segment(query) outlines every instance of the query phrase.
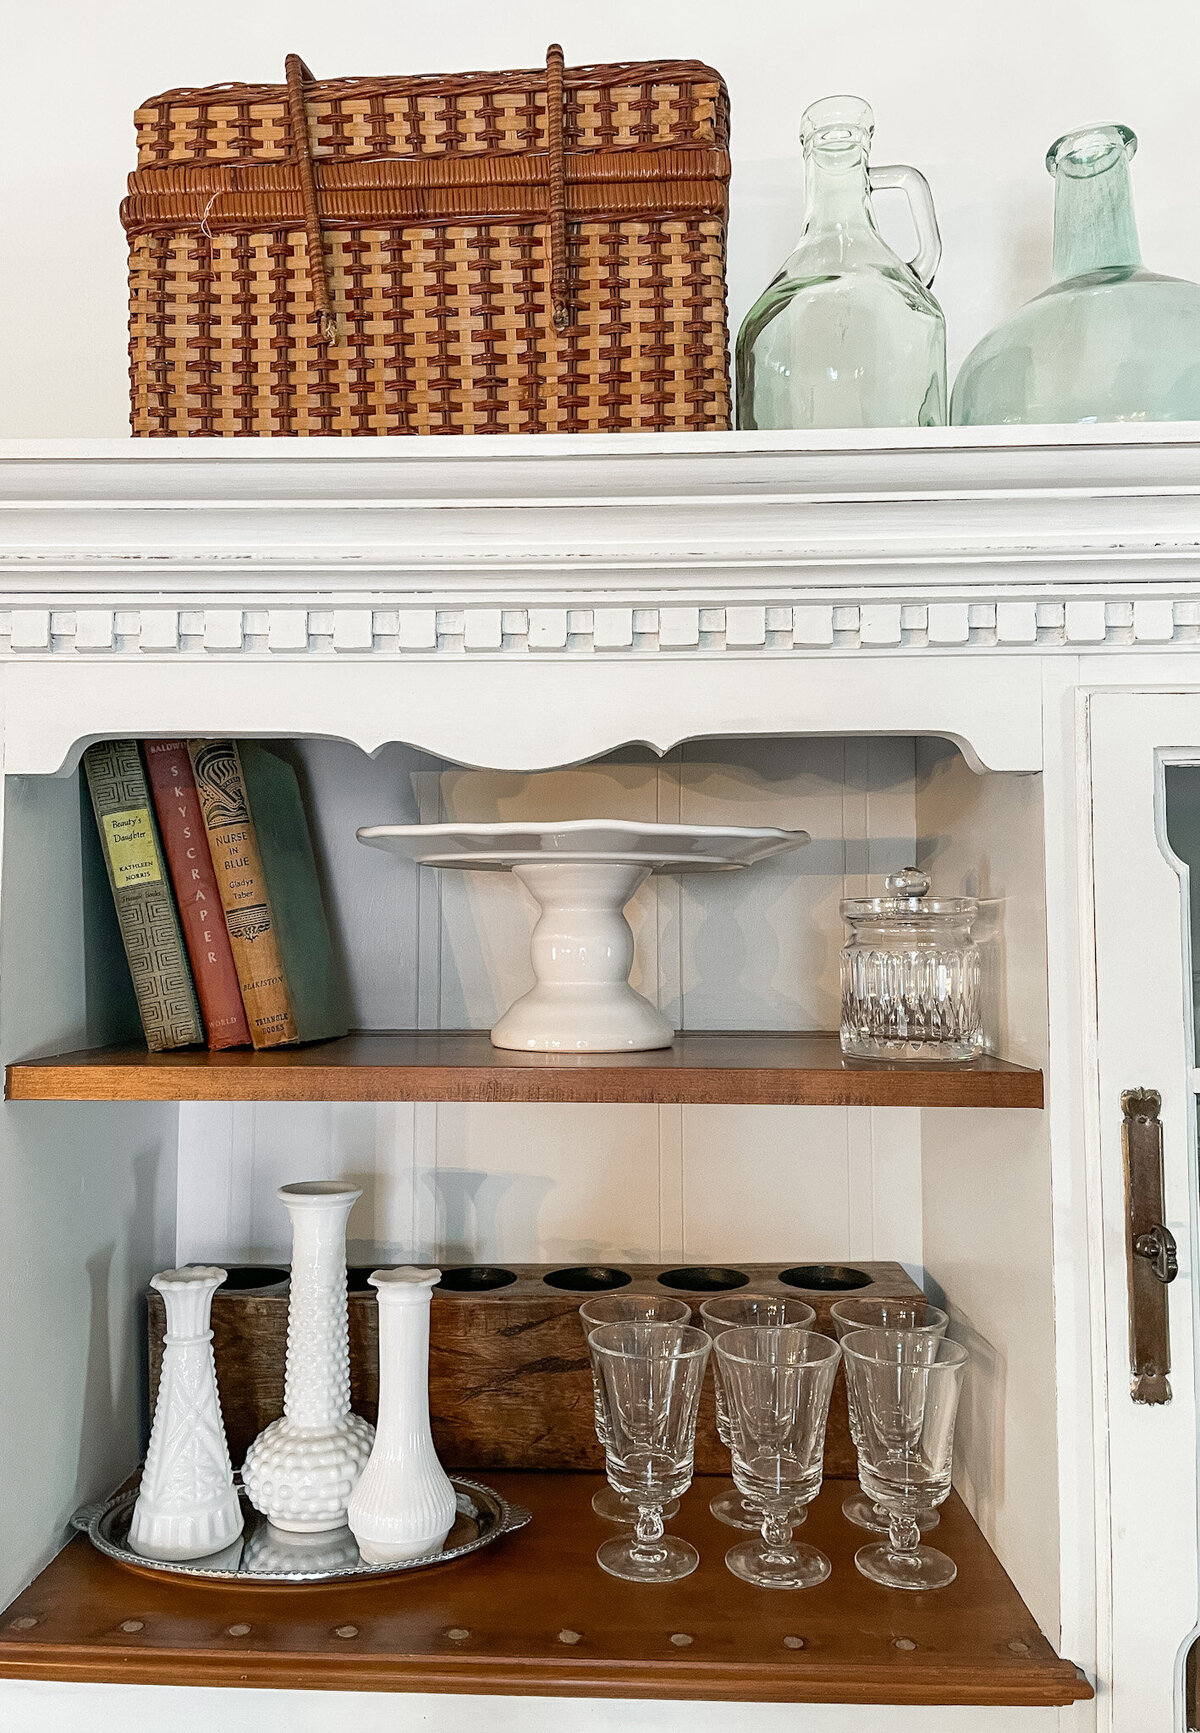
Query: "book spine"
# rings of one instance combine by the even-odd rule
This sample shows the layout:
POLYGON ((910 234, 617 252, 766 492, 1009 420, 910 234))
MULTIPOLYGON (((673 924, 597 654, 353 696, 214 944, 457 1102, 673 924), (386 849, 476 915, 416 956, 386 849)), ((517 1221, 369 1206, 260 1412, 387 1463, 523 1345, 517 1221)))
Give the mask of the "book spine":
POLYGON ((188 741, 188 750, 253 1047, 269 1048, 297 1041, 298 1034, 236 744, 233 740, 188 741))
POLYGON ((143 745, 147 773, 210 1049, 220 1050, 252 1044, 186 741, 145 741, 143 745))
POLYGON ((203 1043, 204 1030, 143 765, 136 740, 101 742, 85 751, 84 766, 117 915, 147 1044, 153 1052, 203 1043))

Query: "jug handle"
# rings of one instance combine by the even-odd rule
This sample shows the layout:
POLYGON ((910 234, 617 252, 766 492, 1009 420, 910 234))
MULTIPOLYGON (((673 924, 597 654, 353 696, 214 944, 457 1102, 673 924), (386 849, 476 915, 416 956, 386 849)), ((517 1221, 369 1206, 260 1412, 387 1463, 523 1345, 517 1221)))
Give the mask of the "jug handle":
POLYGON ((905 165, 870 167, 869 176, 872 192, 883 190, 901 190, 907 198, 918 242, 917 252, 907 264, 924 286, 930 286, 941 259, 941 242, 931 190, 926 179, 916 168, 905 165))

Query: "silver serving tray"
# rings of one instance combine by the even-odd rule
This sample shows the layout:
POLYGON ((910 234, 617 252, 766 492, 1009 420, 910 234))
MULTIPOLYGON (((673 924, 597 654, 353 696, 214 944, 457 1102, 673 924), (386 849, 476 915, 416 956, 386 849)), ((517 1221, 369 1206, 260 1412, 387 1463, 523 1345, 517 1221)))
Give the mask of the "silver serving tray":
POLYGON ((121 1491, 102 1503, 86 1506, 75 1514, 73 1523, 101 1553, 127 1568, 170 1576, 250 1585, 321 1583, 340 1580, 386 1576, 448 1562, 472 1553, 531 1522, 530 1510, 510 1503, 486 1485, 451 1475, 457 1502, 457 1518, 440 1552, 400 1563, 381 1565, 365 1562, 348 1527, 310 1535, 290 1534, 275 1528, 252 1505, 239 1486, 245 1525, 243 1536, 219 1553, 192 1560, 166 1561, 144 1557, 129 1546, 129 1531, 137 1495, 137 1487, 121 1491))

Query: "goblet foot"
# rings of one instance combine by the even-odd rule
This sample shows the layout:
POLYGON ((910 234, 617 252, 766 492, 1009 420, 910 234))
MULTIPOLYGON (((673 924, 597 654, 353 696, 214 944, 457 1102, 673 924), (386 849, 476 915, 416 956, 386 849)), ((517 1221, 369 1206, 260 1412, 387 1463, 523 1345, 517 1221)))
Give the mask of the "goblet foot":
POLYGON ((895 1551, 886 1540, 862 1548, 855 1554, 855 1564, 860 1573, 873 1582, 889 1588, 920 1591, 945 1587, 955 1580, 958 1568, 950 1558, 936 1549, 924 1546, 895 1551))
POLYGON ((769 1545, 760 1537, 738 1544, 725 1554, 727 1568, 736 1576, 753 1585, 768 1588, 797 1589, 815 1586, 828 1578, 832 1569, 826 1555, 808 1544, 792 1542, 783 1547, 769 1545))
POLYGON ((741 1494, 734 1485, 711 1498, 709 1505, 710 1513, 720 1522, 733 1528, 757 1533, 761 1528, 763 1513, 760 1507, 756 1507, 741 1494))
MULTIPOLYGON (((842 1515, 852 1524, 873 1533, 888 1534, 888 1520, 886 1514, 861 1490, 846 1497, 842 1505, 842 1515)), ((925 1533, 938 1526, 940 1519, 938 1512, 934 1510, 921 1514, 917 1520, 921 1532, 925 1533)))
POLYGON ((665 1583, 677 1581, 691 1574, 699 1564, 699 1554, 693 1546, 678 1537, 664 1534, 653 1540, 643 1541, 630 1533, 615 1536, 603 1543, 597 1551, 596 1558, 602 1569, 619 1579, 641 1583, 665 1583))
MULTIPOLYGON (((606 1485, 595 1492, 591 1501, 591 1508, 596 1515, 607 1521, 615 1523, 634 1525, 638 1517, 638 1507, 610 1486, 606 1485)), ((663 1520, 668 1521, 678 1514, 680 1501, 676 1500, 663 1507, 663 1520)))

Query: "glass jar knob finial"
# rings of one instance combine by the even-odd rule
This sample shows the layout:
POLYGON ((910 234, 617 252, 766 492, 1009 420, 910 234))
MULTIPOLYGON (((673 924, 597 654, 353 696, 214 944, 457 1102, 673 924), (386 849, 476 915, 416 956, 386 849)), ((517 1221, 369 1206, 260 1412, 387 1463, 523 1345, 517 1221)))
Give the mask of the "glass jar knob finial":
POLYGON ((907 898, 920 898, 928 893, 931 883, 929 876, 913 865, 887 876, 885 880, 885 887, 888 892, 894 895, 907 898))

